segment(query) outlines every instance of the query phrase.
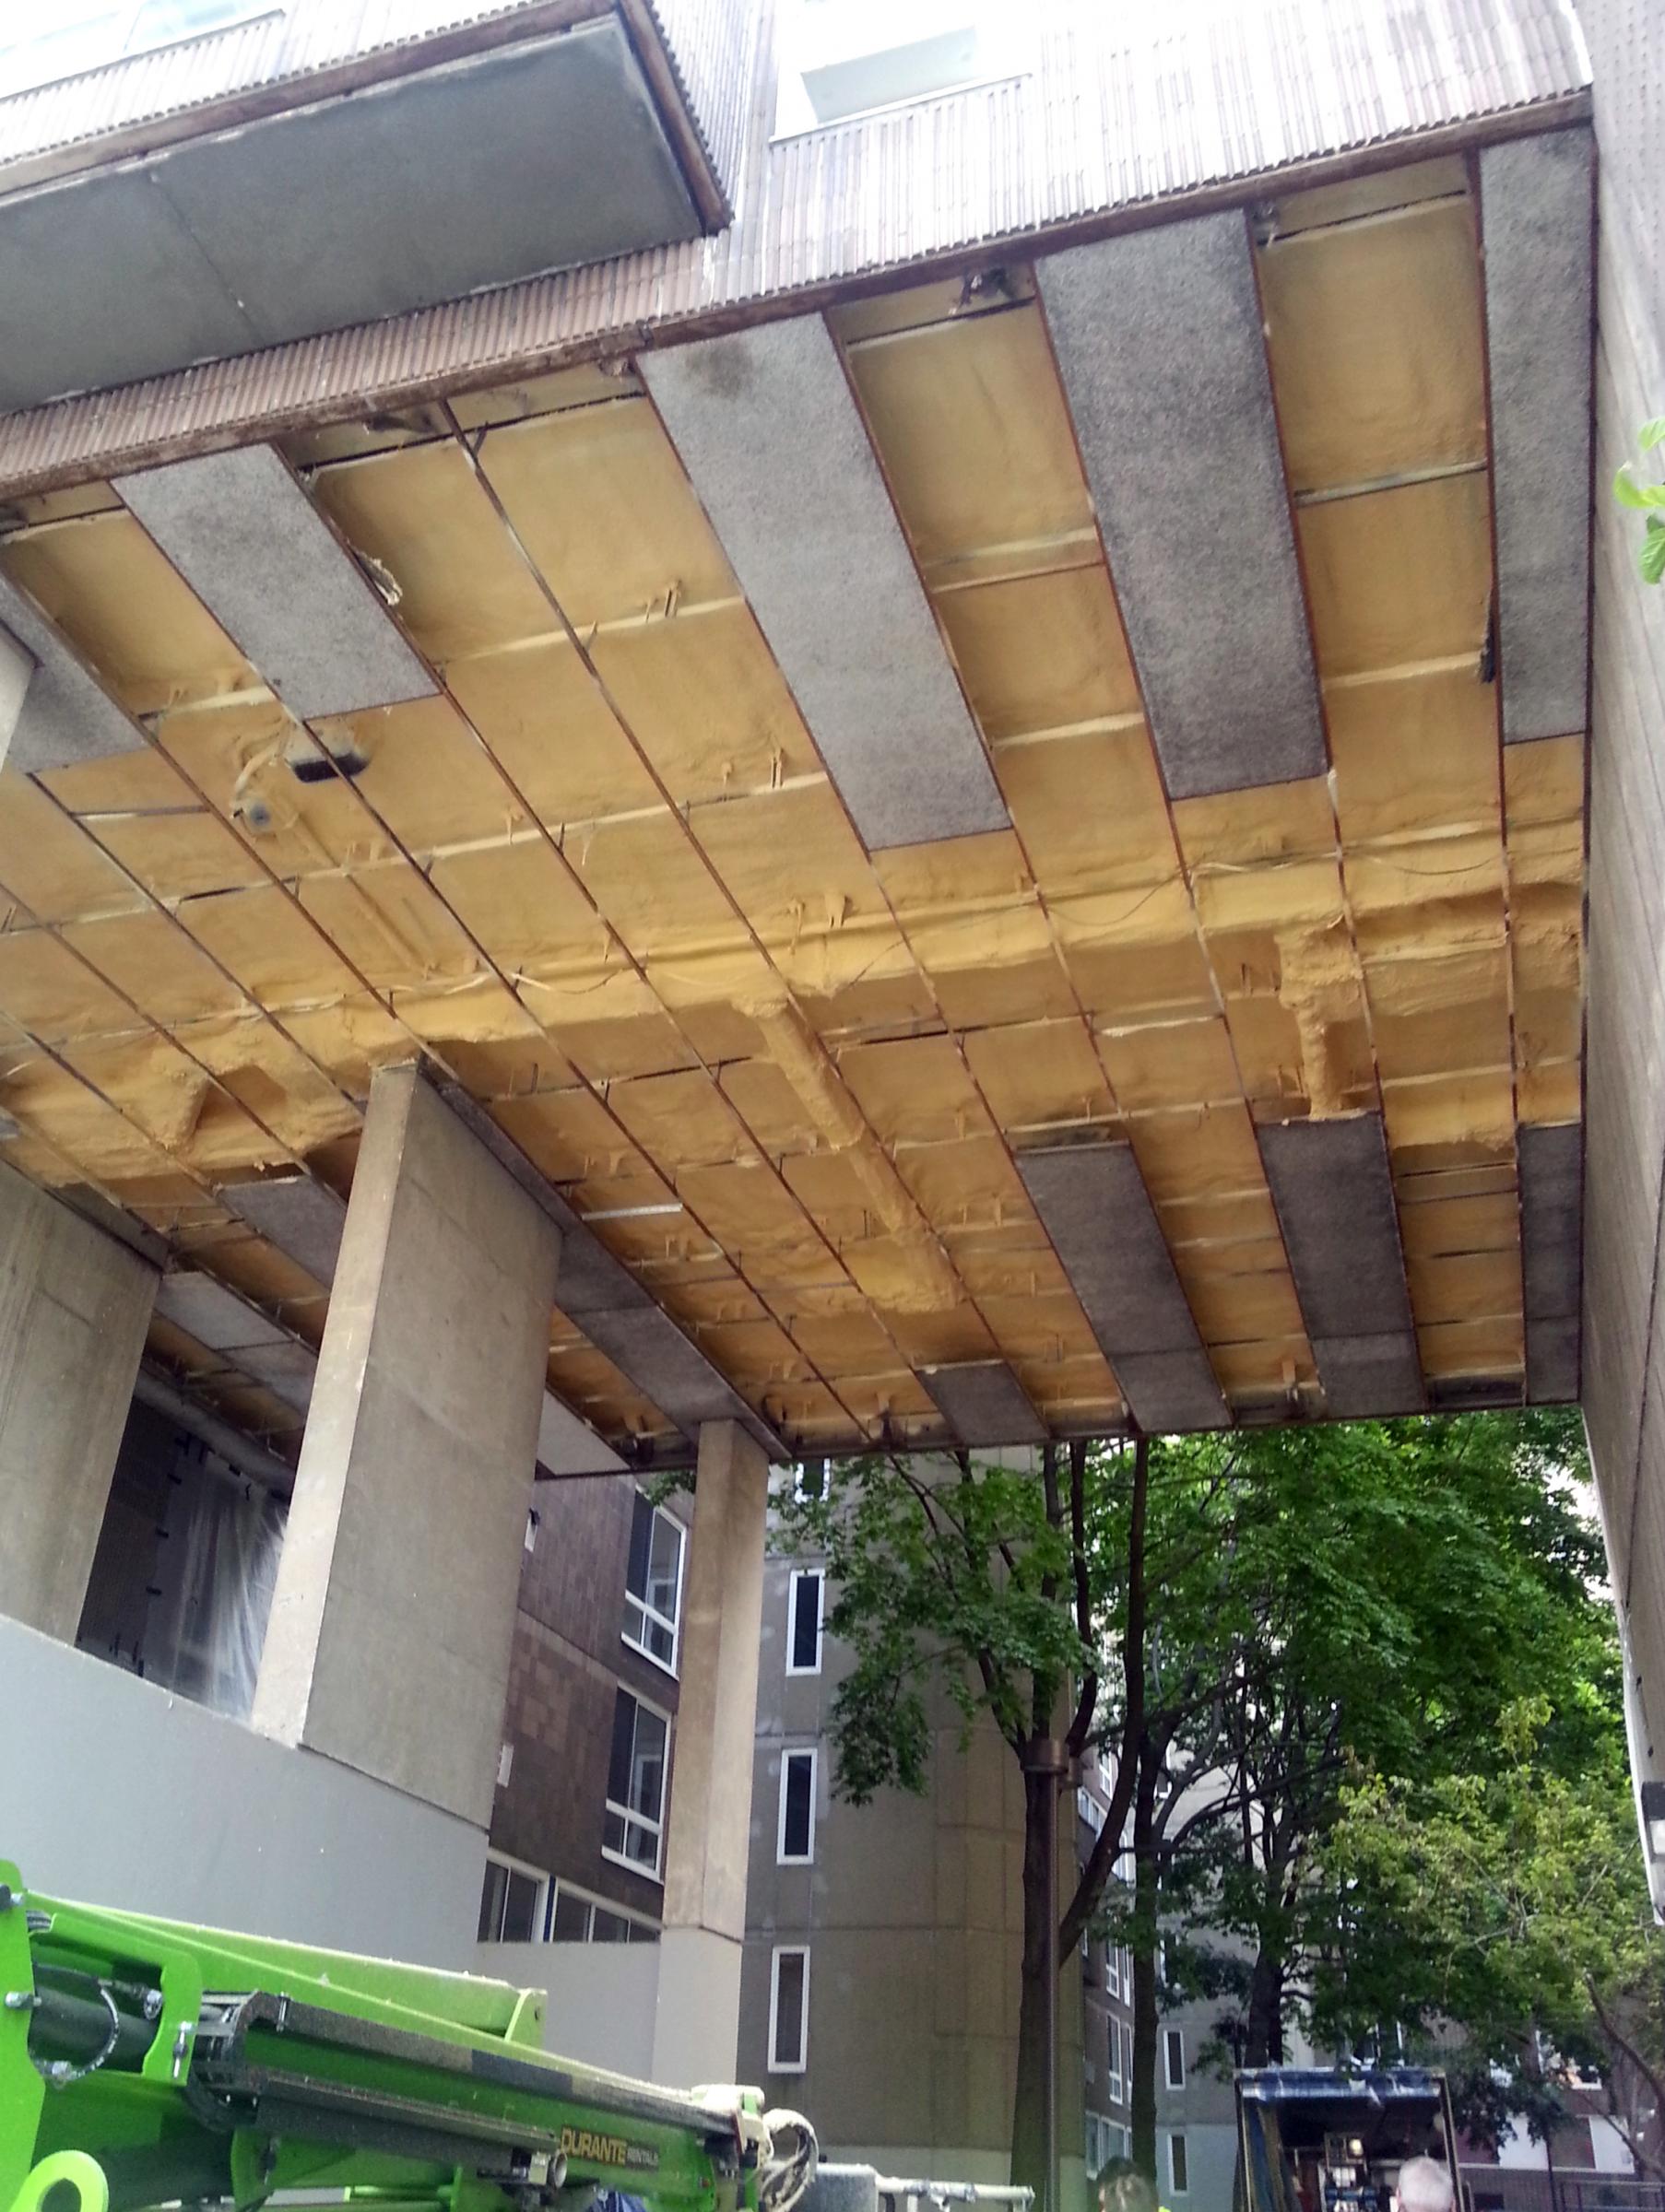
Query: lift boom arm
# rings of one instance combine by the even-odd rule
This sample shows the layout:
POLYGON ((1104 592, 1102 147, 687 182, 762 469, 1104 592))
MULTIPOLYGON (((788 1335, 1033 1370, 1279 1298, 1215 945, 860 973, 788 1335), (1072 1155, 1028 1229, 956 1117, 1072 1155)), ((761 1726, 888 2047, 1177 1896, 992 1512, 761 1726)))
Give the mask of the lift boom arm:
POLYGON ((57 2212, 68 2183, 85 2212, 230 2199, 245 2212, 283 2190, 346 2190, 390 2212, 579 2212, 598 2186, 620 2189, 659 2212, 788 2212, 815 2171, 814 2134, 797 2115, 762 2112, 761 2096, 737 2088, 673 2092, 548 2055, 543 2047, 544 1994, 487 1980, 65 1902, 24 1890, 15 1867, 0 1861, 0 2212, 57 2212))

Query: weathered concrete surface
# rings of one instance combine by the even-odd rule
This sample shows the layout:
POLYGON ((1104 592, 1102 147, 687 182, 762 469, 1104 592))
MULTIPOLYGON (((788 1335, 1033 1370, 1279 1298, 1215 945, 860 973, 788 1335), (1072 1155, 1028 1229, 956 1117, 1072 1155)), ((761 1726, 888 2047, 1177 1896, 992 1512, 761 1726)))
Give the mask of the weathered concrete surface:
POLYGON ((312 1752, 292 1750, 99 1658, 0 1618, 0 1680, 6 1687, 8 1717, 0 1732, 0 1806, 5 1807, 6 1851, 42 1891, 233 1929, 453 1969, 477 1971, 475 1936, 485 1852, 484 1831, 312 1752))
POLYGON ((0 1612, 70 1643, 75 1640, 157 1286, 155 1268, 9 1169, 0 1168, 0 1612))
POLYGON ((664 1918, 653 2069, 655 2080, 671 2087, 733 2078, 738 2048, 762 1606, 768 1466, 761 1448, 734 1422, 717 1422, 701 1431, 692 1533, 684 1588, 680 1690, 669 1799, 664 1918))
POLYGON ((307 1746, 483 1827, 490 1818, 542 1396, 560 1236, 553 1226, 412 1068, 377 1074, 348 1215, 253 1714, 254 1726, 288 1744, 307 1746))

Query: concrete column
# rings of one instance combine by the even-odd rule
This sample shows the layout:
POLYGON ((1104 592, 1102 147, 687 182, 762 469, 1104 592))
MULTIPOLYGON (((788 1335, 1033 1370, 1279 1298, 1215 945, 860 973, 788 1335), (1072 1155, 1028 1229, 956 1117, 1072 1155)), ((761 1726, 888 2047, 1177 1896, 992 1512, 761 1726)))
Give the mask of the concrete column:
POLYGON ((68 1643, 75 1641, 155 1295, 158 1271, 135 1253, 9 1169, 0 1167, 0 1612, 68 1643))
POLYGON ((376 1075, 354 1180, 252 1715, 254 1726, 285 1743, 306 1746, 484 1828, 491 1810, 526 1514, 530 1502, 559 1244, 555 1227, 412 1067, 376 1075))
POLYGON ((768 1465, 762 1448, 734 1422, 715 1422, 701 1429, 691 1540, 684 1591, 680 1687, 672 1769, 653 2076, 664 2087, 732 2081, 737 2065, 762 1604, 768 1465))

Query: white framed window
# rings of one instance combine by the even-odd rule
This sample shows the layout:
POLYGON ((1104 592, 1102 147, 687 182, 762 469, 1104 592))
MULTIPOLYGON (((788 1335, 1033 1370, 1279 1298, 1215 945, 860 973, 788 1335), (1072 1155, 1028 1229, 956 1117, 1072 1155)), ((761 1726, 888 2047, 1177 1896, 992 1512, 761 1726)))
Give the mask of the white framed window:
POLYGON ((1120 1950, 1118 1946, 1111 1945, 1106 1947, 1105 1957, 1106 1985, 1110 1994, 1119 1998, 1122 1993, 1122 1983, 1120 1968, 1120 1950))
POLYGON ((1091 2180, 1098 2175, 1115 2154, 1114 2147, 1116 2131, 1106 2117, 1088 2110, 1085 2115, 1085 2149, 1088 2176, 1091 2180))
POLYGON ((1118 2104, 1123 2101, 1124 2081, 1120 2024, 1113 2018, 1108 2023, 1107 2043, 1108 2047, 1108 2062, 1106 2080, 1106 2090, 1110 2100, 1118 2104))
POLYGON ((622 1688, 617 1690, 604 1823, 603 1856, 656 1880, 661 1878, 665 1802, 669 1740, 669 1717, 622 1688))
POLYGON ((1124 2043, 1125 2073, 1128 2099, 1131 2100, 1134 2071, 1134 2041, 1131 2024, 1125 2021, 1121 2027, 1124 2043))
POLYGON ((776 135, 821 127, 875 111, 977 86, 1017 74, 1031 64, 1031 44, 1021 12, 986 0, 784 0, 776 21, 781 62, 775 124, 776 135))
POLYGON ((634 1496, 621 1640, 671 1675, 677 1672, 686 1531, 679 1521, 639 1492, 634 1496))
POLYGON ((585 1890, 561 1878, 556 1881, 549 1911, 549 1936, 552 1942, 608 1943, 657 1943, 661 1930, 656 1923, 585 1890))
POLYGON ((1167 2136, 1167 2162, 1169 2188, 1175 2196, 1188 2194, 1188 2163, 1186 2134, 1175 2130, 1167 2136))
POLYGON ((499 1853, 488 1851, 483 1878, 477 1938, 480 1942, 539 1942, 545 1938, 549 1879, 547 1874, 499 1853))
POLYGON ((806 2070, 809 2002, 809 1950, 803 1946, 776 1946, 773 1951, 769 2033, 769 2072, 800 2074, 806 2070))
POLYGON ((777 1865, 808 1865, 813 1863, 817 1803, 818 1752, 812 1747, 784 1750, 781 1762, 777 1837, 777 1865))
POLYGON ((808 1459, 796 1463, 793 1471, 793 1496, 799 1503, 823 1500, 827 1493, 829 1464, 825 1457, 808 1459))
POLYGON ((1184 2088, 1186 2080, 1186 2065, 1183 2030, 1171 2028, 1165 2030, 1163 2040, 1165 2081, 1168 2089, 1176 2091, 1184 2088))
POLYGON ((787 1675, 813 1675, 821 1672, 822 1650, 823 1575, 818 1568, 793 1571, 789 1585, 786 1665, 787 1675))

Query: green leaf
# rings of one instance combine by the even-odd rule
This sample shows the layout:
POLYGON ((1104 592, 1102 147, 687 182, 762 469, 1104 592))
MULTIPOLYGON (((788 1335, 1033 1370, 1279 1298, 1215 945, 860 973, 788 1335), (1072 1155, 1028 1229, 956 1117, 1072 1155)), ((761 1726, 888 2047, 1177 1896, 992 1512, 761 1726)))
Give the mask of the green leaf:
POLYGON ((1658 585, 1665 577, 1665 527, 1650 531, 1645 540, 1639 555, 1639 569, 1645 582, 1658 585))
POLYGON ((1633 509, 1665 508, 1665 485, 1642 485, 1635 480, 1631 465, 1626 464, 1617 472, 1613 488, 1614 496, 1621 504, 1633 509))
POLYGON ((1646 452, 1665 443, 1665 416, 1654 418, 1643 425, 1638 436, 1639 447, 1646 452))

